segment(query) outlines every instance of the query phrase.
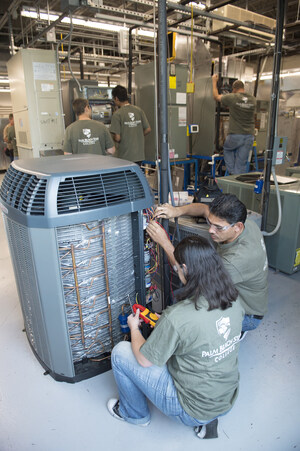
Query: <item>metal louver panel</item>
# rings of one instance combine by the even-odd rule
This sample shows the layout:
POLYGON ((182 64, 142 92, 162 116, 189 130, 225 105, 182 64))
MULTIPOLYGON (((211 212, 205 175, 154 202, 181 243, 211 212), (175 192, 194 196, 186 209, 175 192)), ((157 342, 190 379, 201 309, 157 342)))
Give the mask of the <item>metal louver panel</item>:
POLYGON ((117 205, 141 199, 145 196, 144 188, 139 178, 135 172, 127 171, 114 172, 80 177, 73 177, 67 178, 59 184, 57 199, 57 208, 58 214, 72 213, 76 211, 86 211, 105 207, 113 205, 117 205))
POLYGON ((19 290, 22 294, 21 303, 26 331, 29 342, 35 351, 48 365, 51 361, 47 344, 47 339, 46 334, 43 328, 44 322, 42 310, 35 276, 34 263, 28 230, 29 229, 12 221, 3 215, 6 227, 7 235, 10 246, 12 258, 19 290))
POLYGON ((12 207, 28 215, 44 215, 45 205, 45 195, 47 180, 38 178, 34 175, 18 171, 11 166, 10 166, 2 183, 0 192, 0 196, 2 200, 12 207))

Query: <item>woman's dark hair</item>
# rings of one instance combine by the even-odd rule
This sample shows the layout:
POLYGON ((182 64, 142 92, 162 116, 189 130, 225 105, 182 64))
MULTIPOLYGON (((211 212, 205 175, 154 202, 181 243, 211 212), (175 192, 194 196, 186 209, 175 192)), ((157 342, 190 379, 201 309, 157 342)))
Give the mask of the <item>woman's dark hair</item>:
POLYGON ((199 236, 190 236, 183 239, 175 248, 174 255, 177 262, 181 265, 185 264, 188 272, 185 274, 186 284, 181 288, 175 292, 175 298, 177 302, 188 298, 194 301, 197 310, 197 301, 200 296, 204 296, 209 305, 208 311, 218 308, 224 310, 232 306, 232 304, 237 298, 238 292, 233 283, 228 272, 226 270, 221 259, 213 246, 207 239, 199 236))
POLYGON ((216 216, 221 219, 226 220, 230 224, 234 224, 238 222, 242 222, 244 224, 246 220, 247 216, 247 210, 245 206, 235 195, 227 193, 228 194, 223 194, 215 198, 209 206, 210 213, 216 216))

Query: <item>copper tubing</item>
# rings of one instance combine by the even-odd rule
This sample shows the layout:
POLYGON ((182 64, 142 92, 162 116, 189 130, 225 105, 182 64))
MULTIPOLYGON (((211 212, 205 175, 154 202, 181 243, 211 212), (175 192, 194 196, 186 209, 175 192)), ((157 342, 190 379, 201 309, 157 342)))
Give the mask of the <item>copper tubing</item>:
POLYGON ((73 266, 74 276, 76 292, 78 308, 79 311, 80 321, 81 334, 82 342, 85 349, 85 344, 84 329, 82 313, 82 308, 80 300, 80 296, 78 282, 76 267, 76 263, 74 250, 74 246, 72 243, 71 248, 72 262, 73 266))
POLYGON ((113 337, 112 332, 112 321, 111 308, 110 295, 109 286, 108 271, 106 253, 106 249, 105 230, 104 223, 102 223, 103 246, 104 259, 105 273, 106 280, 107 294, 108 307, 109 323, 109 331, 111 340, 112 348, 114 347, 113 337))

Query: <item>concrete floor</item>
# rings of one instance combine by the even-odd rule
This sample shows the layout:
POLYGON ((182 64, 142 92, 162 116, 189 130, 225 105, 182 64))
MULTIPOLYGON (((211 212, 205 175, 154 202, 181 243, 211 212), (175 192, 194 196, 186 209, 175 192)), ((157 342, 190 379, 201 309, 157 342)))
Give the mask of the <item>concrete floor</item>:
POLYGON ((196 437, 191 429, 173 422, 152 406, 152 420, 149 428, 139 428, 113 419, 106 410, 106 401, 117 394, 116 388, 111 371, 79 383, 69 384, 55 381, 49 376, 44 376, 42 368, 32 352, 23 329, 23 320, 2 219, 0 219, 0 357, 1 361, 0 380, 0 451, 98 451, 107 449, 113 451, 144 450, 179 451, 204 449, 208 451, 251 451, 255 450, 284 451, 300 447, 299 419, 300 415, 300 386, 299 382, 300 366, 300 336, 299 329, 300 307, 300 272, 290 276, 269 270, 270 295, 268 313, 257 330, 249 333, 241 343, 240 356, 240 394, 234 407, 228 415, 219 420, 219 439, 202 441, 196 437))

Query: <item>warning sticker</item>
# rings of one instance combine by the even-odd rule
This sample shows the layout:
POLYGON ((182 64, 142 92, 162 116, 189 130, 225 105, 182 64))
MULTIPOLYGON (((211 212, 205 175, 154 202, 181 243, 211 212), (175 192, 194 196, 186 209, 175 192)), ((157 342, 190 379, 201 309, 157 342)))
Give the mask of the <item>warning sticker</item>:
POLYGON ((297 250, 296 248, 296 253, 294 267, 300 265, 300 248, 298 248, 297 250))

